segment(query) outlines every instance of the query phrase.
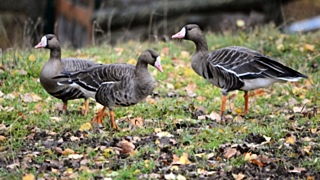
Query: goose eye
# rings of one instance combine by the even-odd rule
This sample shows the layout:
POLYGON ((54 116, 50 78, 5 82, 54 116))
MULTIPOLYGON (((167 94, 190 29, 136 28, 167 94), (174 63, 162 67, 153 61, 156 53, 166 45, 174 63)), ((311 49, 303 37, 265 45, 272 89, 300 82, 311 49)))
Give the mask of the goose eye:
POLYGON ((49 40, 50 40, 54 37, 51 36, 46 39, 49 40))
POLYGON ((188 32, 189 31, 193 29, 190 27, 187 28, 188 32))

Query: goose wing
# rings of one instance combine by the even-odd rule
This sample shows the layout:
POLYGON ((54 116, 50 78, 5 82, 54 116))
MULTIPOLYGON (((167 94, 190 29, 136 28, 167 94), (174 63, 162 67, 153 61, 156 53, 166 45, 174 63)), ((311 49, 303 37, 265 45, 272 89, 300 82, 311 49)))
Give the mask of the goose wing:
POLYGON ((210 54, 210 59, 212 59, 211 63, 216 67, 220 68, 230 73, 234 74, 243 80, 250 79, 263 78, 267 78, 292 81, 297 80, 301 78, 306 78, 306 76, 290 68, 275 60, 265 56, 258 52, 244 47, 233 46, 231 47, 223 48, 218 50, 214 53, 210 54))
POLYGON ((109 65, 103 65, 91 67, 84 70, 72 72, 62 72, 62 75, 55 77, 56 78, 67 78, 67 80, 57 82, 59 83, 57 84, 64 85, 69 85, 73 87, 80 88, 83 92, 89 91, 95 93, 92 95, 93 97, 98 88, 103 84, 109 83, 113 83, 121 81, 125 78, 133 74, 134 74, 134 69, 136 68, 132 65, 124 64, 111 64, 109 65))

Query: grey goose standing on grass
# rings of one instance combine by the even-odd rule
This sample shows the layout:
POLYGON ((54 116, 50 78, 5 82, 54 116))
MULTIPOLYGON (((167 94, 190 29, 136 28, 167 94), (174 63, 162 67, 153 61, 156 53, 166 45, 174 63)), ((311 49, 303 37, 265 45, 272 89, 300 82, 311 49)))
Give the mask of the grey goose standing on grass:
POLYGON ((94 67, 83 70, 82 71, 67 73, 66 72, 56 78, 68 78, 68 80, 57 83, 62 86, 74 87, 80 89, 87 94, 96 99, 96 101, 104 106, 91 121, 91 123, 97 123, 103 127, 102 117, 103 118, 106 107, 108 107, 110 116, 111 126, 114 130, 118 128, 115 122, 113 109, 117 106, 130 106, 136 104, 144 99, 151 94, 156 86, 155 84, 155 80, 148 70, 148 65, 151 65, 155 67, 162 73, 162 68, 159 54, 155 51, 150 49, 143 52, 139 57, 136 66, 128 64, 111 64, 94 67))
POLYGON ((176 34, 171 37, 173 38, 190 40, 194 42, 196 46, 196 50, 191 59, 191 65, 194 71, 214 85, 222 89, 222 103, 220 111, 220 115, 223 115, 225 108, 228 92, 235 90, 243 90, 244 92, 245 106, 244 113, 248 114, 248 97, 249 99, 248 91, 266 87, 276 82, 297 81, 303 78, 307 78, 308 77, 284 65, 269 57, 265 56, 258 52, 244 47, 234 46, 219 49, 209 53, 205 37, 197 24, 190 24, 185 26, 176 34))
POLYGON ((85 105, 83 113, 86 115, 88 111, 89 102, 88 99, 89 96, 86 95, 78 89, 70 87, 63 87, 58 85, 57 82, 64 79, 51 79, 58 75, 62 72, 69 71, 76 71, 84 69, 90 67, 98 65, 91 61, 78 59, 74 58, 67 58, 61 59, 61 50, 59 42, 56 36, 52 34, 48 34, 43 36, 41 40, 34 48, 45 48, 50 50, 50 58, 42 68, 39 79, 42 86, 49 94, 63 101, 63 113, 66 113, 68 100, 83 98, 85 99, 85 105))

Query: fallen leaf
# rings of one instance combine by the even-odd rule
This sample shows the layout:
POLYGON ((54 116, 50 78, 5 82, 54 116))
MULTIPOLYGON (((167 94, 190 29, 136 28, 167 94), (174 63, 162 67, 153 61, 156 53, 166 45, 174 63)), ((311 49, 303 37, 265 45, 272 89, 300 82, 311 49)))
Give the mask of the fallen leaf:
POLYGON ((103 155, 106 157, 109 157, 113 155, 114 153, 113 149, 109 148, 105 148, 103 151, 103 155))
POLYGON ((233 148, 227 148, 224 152, 224 156, 223 154, 224 158, 226 158, 228 159, 234 156, 237 152, 237 149, 233 148))
POLYGON ((214 112, 212 112, 208 115, 205 116, 209 118, 212 120, 216 120, 214 121, 220 122, 221 120, 221 115, 213 111, 214 112))
POLYGON ((175 175, 171 172, 170 174, 166 174, 164 175, 165 179, 169 180, 173 180, 176 179, 176 175, 175 175))
POLYGON ((296 113, 301 113, 304 108, 305 107, 294 106, 293 108, 293 112, 296 113))
POLYGON ((87 122, 89 123, 82 124, 79 129, 81 131, 86 131, 90 130, 92 126, 91 127, 91 123, 87 122))
POLYGON ((78 160, 76 159, 80 159, 84 156, 81 154, 70 154, 69 153, 68 158, 78 160))
POLYGON ((129 154, 133 152, 135 147, 132 143, 126 140, 124 140, 120 141, 118 144, 117 142, 117 146, 121 148, 120 152, 123 154, 129 154))
POLYGON ((32 174, 27 174, 23 176, 22 179, 23 180, 35 180, 35 176, 32 174))
POLYGON ((8 168, 13 170, 14 169, 19 166, 20 166, 20 163, 18 162, 5 166, 8 168))
POLYGON ((186 177, 182 175, 178 174, 179 175, 175 178, 178 180, 186 180, 186 177))
POLYGON ((56 117, 58 116, 54 117, 50 117, 50 120, 53 121, 58 122, 62 121, 62 117, 56 117))
POLYGON ((294 144, 296 140, 296 137, 293 135, 289 135, 291 134, 287 135, 286 139, 286 143, 290 144, 294 144))
MULTIPOLYGON (((170 170, 173 171, 178 171, 179 169, 180 168, 176 165, 174 165, 170 167, 170 170)), ((179 159, 179 158, 178 157, 178 159, 179 159)))
POLYGON ((306 179, 309 180, 315 180, 315 177, 314 176, 310 176, 308 175, 306 179))
POLYGON ((62 150, 62 154, 65 155, 74 154, 75 153, 72 149, 66 148, 63 152, 62 150))
POLYGON ((288 172, 295 173, 300 173, 307 170, 305 168, 301 168, 295 167, 293 169, 288 171, 288 172))
POLYGON ((190 57, 190 53, 187 51, 181 51, 181 55, 180 53, 181 57, 182 58, 189 59, 190 57))
POLYGON ((71 136, 70 139, 72 141, 79 141, 80 139, 79 138, 75 136, 71 136))
POLYGON ((255 154, 250 153, 252 152, 247 152, 249 153, 244 153, 244 160, 249 161, 255 159, 257 159, 258 156, 255 154))
POLYGON ((310 155, 311 153, 311 148, 313 148, 309 145, 310 146, 304 146, 303 151, 310 155))
POLYGON ((168 132, 164 131, 166 132, 160 132, 156 134, 159 138, 166 137, 175 137, 173 135, 168 132))
POLYGON ((168 55, 169 53, 169 48, 167 47, 163 47, 165 48, 161 49, 161 53, 165 54, 163 55, 168 55))
POLYGON ((262 167, 265 165, 263 163, 256 159, 253 159, 249 161, 252 162, 254 164, 259 165, 257 166, 262 167))
POLYGON ((36 94, 34 93, 27 93, 22 97, 24 98, 22 98, 24 102, 36 102, 42 100, 42 98, 36 94))
POLYGON ((133 58, 130 58, 127 62, 127 64, 130 64, 135 65, 137 62, 137 60, 133 58))
POLYGON ((305 44, 304 47, 305 50, 313 52, 315 48, 315 45, 307 44, 305 44))
POLYGON ((0 136, 0 141, 5 141, 6 139, 6 137, 1 135, 0 136))
POLYGON ((188 154, 187 153, 183 153, 179 160, 180 163, 183 164, 190 164, 190 162, 188 158, 188 154))
POLYGON ((242 180, 244 177, 245 179, 245 175, 241 173, 237 174, 234 174, 232 173, 233 178, 236 180, 242 180))
POLYGON ((36 58, 34 54, 31 54, 28 59, 29 59, 29 61, 33 62, 37 59, 36 58))
POLYGON ((152 179, 160 179, 161 177, 161 175, 160 174, 152 173, 150 175, 149 173, 149 178, 152 179))
POLYGON ((143 121, 142 117, 138 117, 136 118, 130 119, 130 123, 135 126, 139 128, 143 127, 143 121))

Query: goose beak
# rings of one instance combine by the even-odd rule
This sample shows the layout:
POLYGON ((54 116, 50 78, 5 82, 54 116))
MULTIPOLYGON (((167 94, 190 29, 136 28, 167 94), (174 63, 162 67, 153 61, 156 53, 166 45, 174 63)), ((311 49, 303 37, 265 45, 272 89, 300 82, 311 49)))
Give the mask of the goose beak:
POLYGON ((42 37, 41 41, 34 47, 36 48, 43 48, 47 46, 47 39, 44 35, 44 37, 42 37))
POLYGON ((159 55, 156 59, 154 67, 155 66, 160 72, 164 72, 163 71, 161 64, 161 59, 159 55))
POLYGON ((43 48, 44 47, 41 41, 40 43, 39 43, 34 47, 37 48, 43 48))
POLYGON ((172 36, 173 39, 183 39, 185 37, 186 33, 186 28, 184 27, 180 30, 181 31, 173 35, 172 36))

